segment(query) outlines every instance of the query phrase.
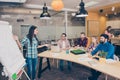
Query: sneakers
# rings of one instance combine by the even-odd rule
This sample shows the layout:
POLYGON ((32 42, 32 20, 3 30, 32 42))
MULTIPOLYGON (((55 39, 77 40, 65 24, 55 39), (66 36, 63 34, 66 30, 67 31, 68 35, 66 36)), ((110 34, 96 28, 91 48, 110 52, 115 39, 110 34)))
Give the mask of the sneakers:
POLYGON ((60 71, 63 71, 63 69, 64 71, 63 66, 61 66, 59 67, 60 71))
POLYGON ((98 80, 94 77, 91 76, 86 79, 88 80, 98 80))
POLYGON ((71 67, 69 66, 68 65, 68 70, 71 71, 71 67))
POLYGON ((93 80, 93 77, 91 75, 90 78, 89 76, 87 80, 93 80))

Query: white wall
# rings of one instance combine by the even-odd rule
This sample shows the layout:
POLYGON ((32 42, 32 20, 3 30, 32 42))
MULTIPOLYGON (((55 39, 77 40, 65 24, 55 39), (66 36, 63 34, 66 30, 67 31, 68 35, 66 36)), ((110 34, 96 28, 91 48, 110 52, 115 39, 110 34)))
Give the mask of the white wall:
MULTIPOLYGON (((41 20, 38 18, 34 19, 33 17, 39 17, 39 15, 21 15, 13 14, 9 14, 9 17, 2 17, 4 16, 3 14, 0 18, 2 20, 8 21, 13 27, 13 33, 17 35, 18 35, 19 39, 21 40, 28 32, 29 27, 21 27, 21 25, 36 25, 38 28, 39 32, 38 37, 40 40, 53 39, 59 39, 61 34, 61 33, 65 32, 65 20, 63 15, 63 17, 59 16, 61 17, 57 16, 59 17, 52 17, 52 19, 50 20, 41 20), (25 21, 23 22, 17 22, 17 19, 22 19, 25 21)), ((85 32, 85 26, 72 26, 71 22, 72 21, 68 20, 68 24, 67 31, 68 38, 72 38, 79 37, 79 36, 81 32, 85 32)))
POLYGON ((107 21, 106 26, 112 26, 112 28, 120 28, 120 20, 109 20, 111 21, 107 21))

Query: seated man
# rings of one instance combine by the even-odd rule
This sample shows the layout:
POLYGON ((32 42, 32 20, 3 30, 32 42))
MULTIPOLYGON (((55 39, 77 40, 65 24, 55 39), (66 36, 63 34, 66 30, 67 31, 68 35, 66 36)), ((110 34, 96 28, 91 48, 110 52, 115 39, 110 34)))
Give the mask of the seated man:
MULTIPOLYGON (((70 44, 67 38, 67 37, 66 33, 62 33, 60 40, 58 42, 58 46, 59 46, 61 51, 63 50, 67 51, 66 50, 70 49, 70 44)), ((59 62, 59 67, 62 72, 63 70, 64 62, 65 61, 61 60, 59 62)), ((67 61, 68 65, 68 70, 71 70, 71 62, 67 61)))
MULTIPOLYGON (((101 34, 100 37, 100 44, 95 48, 96 49, 92 51, 91 54, 92 56, 96 54, 98 51, 102 51, 107 52, 106 60, 107 59, 113 59, 114 51, 114 46, 110 43, 108 41, 109 38, 108 35, 104 34, 101 34)), ((91 71, 92 75, 93 76, 88 77, 88 80, 97 80, 99 76, 101 73, 102 72, 97 71, 92 69, 91 71)))
POLYGON ((88 39, 85 35, 84 31, 83 33, 82 31, 80 37, 77 41, 77 46, 82 47, 87 47, 88 39))

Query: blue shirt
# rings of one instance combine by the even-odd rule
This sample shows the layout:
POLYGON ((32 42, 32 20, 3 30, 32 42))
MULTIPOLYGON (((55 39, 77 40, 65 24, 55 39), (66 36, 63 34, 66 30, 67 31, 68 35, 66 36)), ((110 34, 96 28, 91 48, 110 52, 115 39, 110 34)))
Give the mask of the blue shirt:
POLYGON ((108 53, 106 57, 106 59, 113 59, 114 51, 114 47, 111 43, 107 42, 103 44, 99 44, 96 48, 96 49, 91 52, 92 55, 94 55, 99 51, 103 51, 108 53))
POLYGON ((33 37, 32 40, 32 46, 30 45, 30 41, 26 36, 22 41, 22 43, 21 41, 22 46, 26 46, 27 50, 26 57, 29 58, 37 58, 37 53, 38 53, 37 49, 38 45, 38 40, 37 42, 36 38, 33 37))

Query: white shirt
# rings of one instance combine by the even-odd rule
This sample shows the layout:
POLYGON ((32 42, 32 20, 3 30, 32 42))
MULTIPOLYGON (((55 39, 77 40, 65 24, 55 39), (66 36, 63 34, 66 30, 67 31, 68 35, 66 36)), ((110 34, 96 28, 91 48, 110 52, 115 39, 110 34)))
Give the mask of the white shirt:
POLYGON ((65 49, 66 48, 65 41, 62 41, 62 49, 65 49))

